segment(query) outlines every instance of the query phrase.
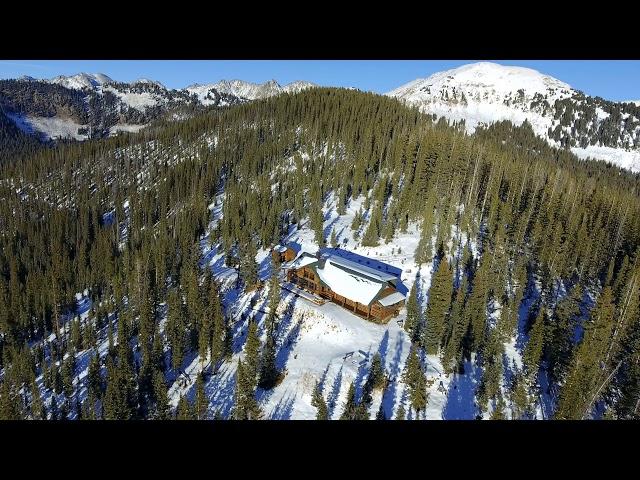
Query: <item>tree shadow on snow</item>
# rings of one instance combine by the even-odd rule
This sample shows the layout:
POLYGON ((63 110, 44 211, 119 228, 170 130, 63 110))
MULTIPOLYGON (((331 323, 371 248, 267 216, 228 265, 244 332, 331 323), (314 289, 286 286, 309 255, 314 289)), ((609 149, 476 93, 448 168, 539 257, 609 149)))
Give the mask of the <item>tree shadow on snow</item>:
MULTIPOLYGON (((340 217, 335 217, 323 230, 323 235, 327 242, 329 241, 331 233, 335 225, 338 221, 340 217)), ((329 219, 325 218, 325 221, 329 219)))
POLYGON ((454 419, 458 420, 475 419, 477 412, 477 407, 475 399, 475 394, 479 379, 480 372, 468 360, 465 364, 465 374, 461 375, 456 373, 452 378, 448 388, 447 401, 442 413, 443 420, 454 419))
POLYGON ((283 396, 273 410, 270 417, 271 420, 287 420, 291 419, 292 409, 293 411, 293 405, 296 398, 295 394, 293 395, 288 394, 285 396, 287 397, 283 396))
POLYGON ((342 382, 343 370, 343 365, 341 365, 340 369, 335 377, 333 382, 332 389, 327 398, 327 404, 329 413, 328 417, 332 418, 335 410, 337 401, 340 391, 342 382))
POLYGON ((366 357, 359 362, 358 369, 354 382, 356 399, 357 402, 360 402, 362 396, 364 384, 366 380, 367 375, 370 369, 369 366, 369 361, 371 357, 369 349, 366 357))
POLYGON ((326 367, 321 376, 318 382, 319 388, 321 392, 323 392, 328 372, 330 368, 331 363, 328 363, 326 367))
POLYGON ((301 328, 302 322, 301 318, 296 324, 289 332, 285 338, 276 355, 276 368, 280 371, 284 370, 285 368, 291 352, 293 349, 299 338, 299 333, 301 328))
POLYGON ((380 356, 383 370, 385 369, 386 361, 386 357, 388 349, 389 343, 389 331, 387 330, 386 329, 383 337, 378 348, 377 352, 380 356))
POLYGON ((258 269, 258 276, 260 280, 264 281, 269 279, 271 275, 272 265, 271 259, 271 255, 269 253, 260 263, 258 269))
POLYGON ((401 379, 401 368, 400 364, 403 350, 403 333, 399 331, 396 338, 396 347, 392 361, 388 372, 389 378, 389 384, 383 393, 382 406, 386 418, 392 418, 393 411, 395 404, 398 387, 398 383, 401 379))
POLYGON ((533 276, 529 274, 528 284, 525 291, 525 295, 518 308, 518 321, 515 348, 522 353, 528 340, 528 336, 527 332, 529 319, 529 312, 533 303, 537 300, 540 295, 535 286, 535 282, 533 276))
POLYGON ((211 375, 205 386, 205 394, 209 402, 208 413, 210 419, 216 410, 221 414, 222 418, 229 418, 233 409, 234 399, 234 394, 236 379, 235 370, 230 363, 226 362, 216 375, 211 375))

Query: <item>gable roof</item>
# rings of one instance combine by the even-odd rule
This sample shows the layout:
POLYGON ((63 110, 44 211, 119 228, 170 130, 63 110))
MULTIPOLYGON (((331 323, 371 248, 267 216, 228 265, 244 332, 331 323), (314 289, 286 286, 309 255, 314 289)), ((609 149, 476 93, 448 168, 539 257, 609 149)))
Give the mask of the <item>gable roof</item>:
POLYGON ((301 251, 292 261, 283 263, 280 268, 287 269, 299 269, 304 267, 318 262, 318 258, 305 251, 301 251))

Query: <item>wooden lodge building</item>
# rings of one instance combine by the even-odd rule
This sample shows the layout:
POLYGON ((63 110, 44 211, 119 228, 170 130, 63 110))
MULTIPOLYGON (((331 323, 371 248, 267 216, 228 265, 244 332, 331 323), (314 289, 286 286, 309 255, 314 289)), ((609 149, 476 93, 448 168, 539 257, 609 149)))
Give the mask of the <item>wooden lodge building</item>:
MULTIPOLYGON (((282 266, 286 273, 287 280, 298 287, 338 304, 360 316, 379 323, 386 323, 391 318, 397 316, 405 301, 405 295, 398 291, 397 286, 400 281, 398 277, 355 262, 339 256, 331 254, 318 257, 302 250, 291 260, 286 261, 282 266)), ((286 256, 286 251, 281 253, 286 256)))

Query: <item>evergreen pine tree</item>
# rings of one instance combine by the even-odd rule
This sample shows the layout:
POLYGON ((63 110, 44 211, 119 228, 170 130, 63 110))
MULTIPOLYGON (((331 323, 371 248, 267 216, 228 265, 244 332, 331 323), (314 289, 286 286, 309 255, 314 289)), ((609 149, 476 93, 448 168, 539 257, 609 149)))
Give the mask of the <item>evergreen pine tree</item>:
POLYGON ((557 419, 580 419, 589 414, 594 402, 599 394, 599 388, 608 375, 607 365, 605 359, 614 323, 615 306, 611 287, 607 286, 600 296, 590 316, 590 321, 586 323, 584 336, 572 359, 565 383, 562 388, 558 405, 555 415, 557 419))
POLYGON ((210 313, 212 320, 212 337, 211 352, 212 364, 215 365, 227 355, 225 343, 227 338, 226 322, 224 316, 216 282, 215 281, 211 283, 209 294, 209 306, 211 311, 210 313))
POLYGON ((421 366, 417 353, 417 349, 413 347, 410 352, 409 355, 403 376, 403 381, 407 384, 409 391, 409 399, 411 407, 414 409, 417 415, 426 408, 428 399, 427 386, 427 381, 421 366))
POLYGON ((434 276, 432 284, 429 292, 429 298, 425 314, 426 324, 422 339, 423 346, 428 354, 437 354, 441 345, 445 331, 445 323, 449 312, 453 290, 453 275, 445 256, 443 257, 434 276))
POLYGON ((96 398, 100 398, 102 394, 102 380, 100 372, 100 363, 97 351, 91 358, 89 363, 89 367, 87 377, 87 385, 89 393, 93 395, 96 398))
POLYGON ((418 305, 416 288, 417 280, 416 276, 416 282, 412 285, 406 306, 407 313, 406 314, 406 319, 404 323, 404 329, 409 335, 412 341, 417 341, 419 332, 420 318, 420 309, 418 305))
POLYGON ((467 286, 466 275, 456 293, 451 312, 449 324, 447 330, 450 334, 445 333, 445 346, 442 356, 442 362, 445 372, 450 373, 460 370, 463 360, 464 339, 469 327, 469 320, 464 314, 467 286))
POLYGON ((31 384, 31 408, 32 418, 38 420, 42 420, 46 419, 44 404, 39 389, 34 379, 31 384))
POLYGON ((335 228, 333 228, 331 232, 330 241, 330 245, 334 248, 336 248, 338 245, 337 237, 336 235, 335 228))
POLYGON ((267 333, 267 339, 262 354, 260 365, 260 376, 259 383, 261 387, 266 390, 273 388, 278 380, 279 374, 276 367, 276 344, 272 334, 267 333))
POLYGON ((351 382, 348 390, 347 397, 344 404, 343 411, 340 417, 340 420, 355 420, 356 418, 358 405, 356 401, 355 394, 356 396, 355 386, 353 382, 351 382))
POLYGON ((9 386, 9 383, 6 379, 0 383, 0 420, 16 420, 20 419, 19 400, 17 393, 9 386))
POLYGON ((233 418, 237 420, 253 420, 262 418, 262 412, 255 398, 255 384, 249 373, 245 364, 239 359, 236 374, 235 399, 233 414, 233 418))
POLYGON ((260 340, 258 334, 258 327, 257 322, 250 320, 249 323, 247 338, 245 345, 245 367, 247 378, 250 383, 252 391, 257 384, 259 370, 260 356, 259 358, 260 344, 260 340))
POLYGON ((316 420, 329 420, 329 415, 328 408, 321 391, 319 383, 316 383, 313 394, 312 399, 312 404, 317 410, 316 420))
POLYGON ((59 413, 57 404, 56 395, 52 395, 49 409, 51 414, 50 419, 51 420, 55 420, 53 421, 59 420, 59 413))
POLYGON ((545 324, 544 313, 544 308, 542 305, 529 333, 529 339, 525 348, 523 356, 524 365, 529 378, 533 381, 537 375, 544 344, 544 328, 545 324))
POLYGON ((161 371, 155 370, 153 374, 153 392, 155 400, 155 409, 154 418, 161 420, 169 419, 170 413, 170 409, 168 401, 168 395, 166 383, 163 375, 161 371))
POLYGON ((193 408, 191 404, 188 400, 185 395, 182 395, 179 400, 176 411, 176 420, 195 420, 196 416, 193 408))
POLYGON ((199 420, 207 420, 208 399, 207 399, 204 387, 204 381, 202 372, 200 372, 197 377, 196 384, 196 399, 195 406, 197 418, 199 420))
POLYGON ((482 347, 484 343, 487 318, 487 304, 489 292, 489 264, 488 253, 485 253, 480 260, 480 264, 474 276, 472 287, 465 309, 464 316, 469 319, 471 341, 469 347, 471 351, 479 351, 482 347))

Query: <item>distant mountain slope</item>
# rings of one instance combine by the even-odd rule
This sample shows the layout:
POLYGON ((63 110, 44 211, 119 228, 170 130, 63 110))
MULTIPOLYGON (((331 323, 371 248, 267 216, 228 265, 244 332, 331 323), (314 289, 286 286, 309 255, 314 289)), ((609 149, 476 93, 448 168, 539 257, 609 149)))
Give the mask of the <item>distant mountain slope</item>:
POLYGON ((136 131, 166 114, 173 114, 181 118, 208 107, 224 107, 287 92, 295 92, 316 86, 309 82, 298 81, 282 87, 274 80, 260 85, 239 80, 223 80, 215 84, 197 85, 178 90, 166 88, 162 83, 147 79, 141 79, 128 83, 115 81, 108 76, 100 73, 95 74, 81 73, 73 76, 59 76, 49 80, 40 80, 25 76, 18 79, 0 80, 0 103, 6 115, 24 133, 34 135, 42 140, 65 138, 80 140, 110 136, 120 131, 136 131))
POLYGON ((417 79, 387 93, 419 107, 423 111, 447 118, 452 121, 464 122, 467 131, 473 132, 477 126, 505 119, 519 125, 527 119, 536 134, 544 138, 552 145, 569 148, 581 158, 591 157, 606 160, 634 171, 640 171, 640 108, 638 104, 607 101, 599 97, 588 96, 559 80, 529 68, 505 66, 487 62, 480 62, 434 74, 425 79, 417 79))

